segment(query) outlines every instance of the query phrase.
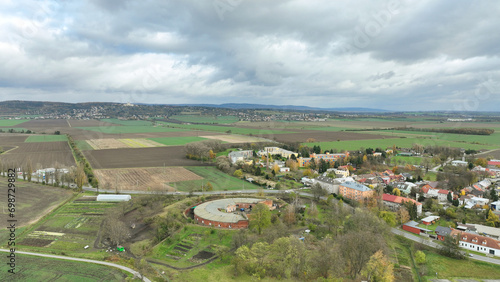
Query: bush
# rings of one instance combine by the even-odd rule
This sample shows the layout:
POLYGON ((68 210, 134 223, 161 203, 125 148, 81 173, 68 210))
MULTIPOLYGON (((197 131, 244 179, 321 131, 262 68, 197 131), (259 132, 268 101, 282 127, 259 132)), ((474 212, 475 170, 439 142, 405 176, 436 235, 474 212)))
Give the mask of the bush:
POLYGON ((426 258, 425 253, 421 251, 417 251, 415 254, 415 260, 417 264, 424 264, 426 262, 426 258))

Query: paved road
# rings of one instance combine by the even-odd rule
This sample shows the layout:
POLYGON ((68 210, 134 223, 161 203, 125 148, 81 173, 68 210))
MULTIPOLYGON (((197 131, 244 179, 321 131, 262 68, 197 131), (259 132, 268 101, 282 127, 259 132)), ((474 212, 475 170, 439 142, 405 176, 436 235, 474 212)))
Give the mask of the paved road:
MULTIPOLYGON (((395 228, 391 228, 391 232, 395 234, 400 235, 408 239, 424 244, 433 248, 440 248, 440 244, 437 243, 431 239, 416 236, 395 228)), ((474 256, 468 258, 476 260, 490 263, 500 265, 500 260, 498 259, 482 256, 474 254, 474 256)))
MULTIPOLYGON (((79 258, 62 256, 56 255, 45 254, 29 252, 20 251, 16 251, 17 254, 24 254, 28 255, 44 257, 66 260, 83 262, 99 264, 107 266, 115 267, 126 271, 130 273, 139 277, 140 277, 138 272, 130 268, 120 265, 108 262, 79 258)), ((0 249, 1 252, 11 252, 8 250, 4 249, 0 249)), ((151 282, 148 278, 144 277, 144 281, 151 282)))

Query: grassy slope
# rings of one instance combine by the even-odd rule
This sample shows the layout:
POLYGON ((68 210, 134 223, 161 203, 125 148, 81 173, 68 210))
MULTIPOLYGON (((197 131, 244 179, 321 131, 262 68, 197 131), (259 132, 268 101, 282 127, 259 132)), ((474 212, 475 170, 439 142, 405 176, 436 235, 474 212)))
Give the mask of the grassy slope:
POLYGON ((33 142, 52 142, 67 141, 67 137, 64 135, 34 135, 30 136, 24 141, 28 143, 33 142))
POLYGON ((48 258, 44 258, 26 255, 16 254, 16 274, 11 274, 7 272, 9 266, 5 263, 0 264, 0 280, 3 281, 87 281, 123 281, 128 275, 116 268, 89 263, 77 262, 48 258))
POLYGON ((168 137, 148 138, 148 139, 159 143, 164 145, 171 146, 175 146, 184 145, 188 143, 206 140, 206 138, 199 137, 195 136, 189 136, 185 137, 168 137))
POLYGON ((185 167, 189 170, 200 176, 205 178, 202 180, 197 180, 185 181, 174 183, 169 184, 175 187, 180 191, 190 191, 190 189, 200 189, 201 186, 209 182, 213 185, 213 189, 217 191, 228 190, 236 190, 249 189, 257 189, 261 187, 252 184, 248 182, 226 174, 219 170, 214 167, 185 167))

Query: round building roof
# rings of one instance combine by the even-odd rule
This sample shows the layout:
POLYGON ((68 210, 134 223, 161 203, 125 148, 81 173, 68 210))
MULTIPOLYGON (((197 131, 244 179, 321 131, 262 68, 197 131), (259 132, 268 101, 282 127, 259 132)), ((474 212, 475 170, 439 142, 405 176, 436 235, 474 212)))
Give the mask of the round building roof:
POLYGON ((230 213, 224 212, 228 206, 233 206, 237 204, 256 204, 265 200, 261 199, 253 198, 229 198, 227 199, 221 199, 203 203, 197 206, 194 210, 194 215, 207 220, 222 222, 231 223, 236 223, 242 220, 247 220, 247 218, 239 214, 235 213, 230 213))

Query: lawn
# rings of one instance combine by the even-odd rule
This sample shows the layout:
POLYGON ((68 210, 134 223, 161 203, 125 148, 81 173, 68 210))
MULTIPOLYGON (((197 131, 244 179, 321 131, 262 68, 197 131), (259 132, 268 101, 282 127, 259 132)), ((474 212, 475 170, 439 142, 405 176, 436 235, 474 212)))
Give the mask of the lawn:
POLYGON ((66 135, 31 135, 24 141, 28 143, 43 142, 52 142, 67 141, 67 139, 66 135))
POLYGON ((3 281, 124 281, 130 274, 122 271, 117 268, 90 263, 78 262, 49 258, 45 258, 20 254, 16 254, 16 265, 15 274, 8 273, 9 266, 3 262, 0 267, 0 280, 3 281))
POLYGON ((214 191, 232 190, 255 189, 259 189, 260 187, 238 178, 229 175, 219 170, 214 167, 184 167, 187 169, 204 178, 205 179, 199 180, 195 180, 172 183, 171 186, 175 186, 177 190, 182 191, 188 192, 194 190, 200 190, 202 185, 206 185, 208 181, 211 183, 214 191))
POLYGON ((420 165, 421 162, 423 158, 419 157, 401 156, 394 156, 392 157, 391 158, 391 162, 395 163, 398 162, 415 165, 420 165))
POLYGON ((459 148, 472 149, 478 150, 483 149, 495 149, 499 146, 472 144, 438 139, 410 138, 391 138, 389 139, 379 139, 359 140, 341 141, 325 142, 303 143, 301 144, 311 147, 317 145, 321 146, 322 150, 336 149, 339 150, 358 150, 361 148, 380 148, 384 149, 394 146, 392 145, 403 148, 410 148, 414 144, 420 144, 426 146, 428 145, 433 146, 447 146, 459 148))
POLYGON ((30 120, 24 119, 16 119, 12 120, 0 119, 0 126, 14 126, 19 124, 22 123, 29 121, 30 120))
POLYGON ((185 129, 173 128, 156 126, 136 125, 122 125, 124 126, 120 126, 86 127, 77 127, 77 128, 85 130, 103 133, 111 134, 134 133, 143 133, 166 132, 173 132, 186 131, 185 129))
POLYGON ((171 127, 187 129, 195 130, 212 131, 224 133, 228 133, 248 135, 252 134, 255 135, 261 135, 259 134, 269 135, 274 134, 272 135, 279 134, 292 133, 294 132, 266 129, 244 128, 225 126, 210 125, 186 124, 178 124, 162 122, 158 122, 171 127))
POLYGON ((176 115, 169 118, 185 122, 194 123, 207 123, 224 124, 228 124, 238 122, 239 120, 237 117, 233 116, 212 116, 192 115, 176 115))
POLYGON ((148 138, 148 139, 167 146, 175 146, 184 145, 188 143, 206 140, 208 139, 200 137, 194 136, 188 136, 186 137, 168 137, 148 138))

